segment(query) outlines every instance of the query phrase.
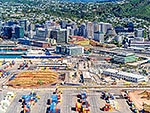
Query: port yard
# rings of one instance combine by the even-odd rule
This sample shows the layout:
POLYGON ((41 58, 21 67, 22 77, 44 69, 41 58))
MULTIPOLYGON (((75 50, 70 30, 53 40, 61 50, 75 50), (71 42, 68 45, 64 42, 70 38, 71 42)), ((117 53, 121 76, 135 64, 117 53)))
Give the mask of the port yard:
MULTIPOLYGON (((60 104, 61 113, 77 113, 72 109, 75 107, 76 99, 76 95, 84 91, 87 91, 87 96, 88 96, 87 100, 88 100, 90 105, 90 109, 91 113, 102 113, 105 111, 102 111, 99 109, 105 105, 105 101, 100 98, 101 94, 102 93, 100 92, 104 90, 95 90, 77 89, 62 89, 62 102, 60 104)), ((41 97, 39 101, 32 107, 31 113, 46 113, 47 105, 47 99, 49 99, 51 97, 52 93, 55 89, 50 89, 46 90, 44 89, 40 89, 36 90, 35 88, 35 92, 41 97)), ((33 90, 31 89, 22 90, 24 89, 20 90, 22 89, 15 91, 16 93, 16 95, 13 101, 8 108, 6 113, 20 113, 22 110, 20 102, 19 104, 19 100, 23 94, 28 94, 33 90)), ((116 99, 117 103, 118 101, 119 109, 117 110, 110 111, 107 113, 132 113, 127 104, 125 99, 119 98, 121 99, 116 99)), ((119 90, 115 90, 115 91, 110 89, 109 91, 115 94, 116 95, 121 95, 119 90)), ((2 97, 2 93, 6 93, 8 91, 4 91, 0 93, 2 97)))
MULTIPOLYGON (((41 97, 39 101, 31 108, 31 113, 46 113, 47 105, 47 101, 51 96, 54 90, 57 86, 62 87, 62 97, 62 101, 59 106, 61 113, 77 113, 73 109, 75 106, 77 99, 76 95, 77 95, 83 91, 87 90, 87 95, 88 95, 87 99, 90 105, 90 113, 102 113, 107 112, 100 109, 106 105, 106 101, 103 99, 101 99, 101 92, 106 90, 114 95, 115 100, 110 103, 116 103, 116 110, 114 106, 114 108, 108 112, 110 113, 132 113, 129 106, 126 101, 121 95, 121 89, 124 88, 134 87, 138 88, 140 86, 145 88, 150 86, 147 81, 146 85, 138 85, 141 83, 136 83, 130 82, 131 85, 124 85, 125 80, 121 80, 116 78, 110 77, 103 75, 101 71, 108 69, 108 68, 113 69, 121 69, 119 65, 115 64, 111 64, 111 63, 104 60, 110 56, 102 54, 94 54, 86 56, 78 56, 74 57, 68 56, 62 59, 9 59, 5 59, 6 64, 2 65, 1 69, 6 72, 11 72, 5 76, 0 78, 1 79, 0 84, 3 89, 0 93, 0 97, 2 101, 4 95, 8 91, 13 91, 17 94, 14 99, 8 108, 6 113, 19 113, 23 110, 21 107, 21 103, 18 102, 22 95, 28 94, 34 89, 37 94, 41 97), (62 83, 58 81, 58 84, 50 85, 58 80, 58 74, 65 73, 65 78, 62 83), (84 76, 84 83, 82 83, 81 77, 82 73, 84 76), (52 80, 51 78, 52 72, 54 75, 52 80), (6 87, 11 85, 15 88, 6 87), (83 89, 83 87, 87 87, 89 89, 83 89), (16 62, 12 65, 13 60, 16 62), (15 73, 15 76, 12 80, 12 78, 15 73), (88 61, 87 57, 90 59, 88 61), (21 89, 26 88, 28 89, 21 89)), ((135 74, 138 73, 135 69, 124 68, 123 69, 130 72, 134 71, 135 74)), ((3 62, 3 58, 1 61, 3 62)))

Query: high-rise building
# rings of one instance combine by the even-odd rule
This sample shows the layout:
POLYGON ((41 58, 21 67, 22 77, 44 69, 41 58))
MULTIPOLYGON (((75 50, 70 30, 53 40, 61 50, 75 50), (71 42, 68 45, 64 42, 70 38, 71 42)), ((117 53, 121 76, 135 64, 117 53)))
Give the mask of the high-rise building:
POLYGON ((23 27, 19 26, 15 26, 15 38, 24 38, 24 31, 23 27))
POLYGON ((87 38, 92 39, 93 39, 94 35, 94 27, 93 22, 87 22, 86 25, 87 37, 87 38))
POLYGON ((19 25, 23 27, 24 31, 27 31, 27 20, 19 20, 19 25))
POLYGON ((100 25, 96 22, 92 23, 94 24, 94 32, 100 32, 100 25))
POLYGON ((104 33, 102 32, 97 32, 99 31, 95 32, 94 33, 94 40, 100 42, 100 43, 104 43, 104 33))
POLYGON ((134 26, 133 22, 130 22, 127 24, 128 32, 134 32, 134 26))
POLYGON ((86 37, 87 35, 86 31, 87 33, 86 28, 86 24, 84 23, 82 23, 79 28, 79 32, 78 35, 81 36, 86 37))
POLYGON ((74 31, 72 30, 71 26, 68 26, 67 29, 67 39, 69 39, 69 36, 73 36, 74 35, 74 31))
POLYGON ((100 31, 104 33, 105 34, 106 34, 108 29, 113 29, 112 24, 108 23, 100 22, 99 27, 100 27, 100 31))
POLYGON ((2 25, 2 21, 0 21, 0 34, 1 36, 2 25))
POLYGON ((48 33, 47 29, 43 28, 37 28, 36 31, 36 33, 33 38, 38 41, 45 41, 47 37, 47 31, 48 33))
POLYGON ((3 36, 4 36, 9 39, 13 38, 12 37, 12 27, 8 26, 4 26, 2 32, 3 30, 3 36))
POLYGON ((67 22, 63 20, 60 22, 60 25, 63 30, 64 29, 67 27, 67 22))
POLYGON ((67 43, 68 41, 67 34, 67 30, 65 29, 55 29, 53 30, 52 30, 50 34, 50 38, 55 39, 57 43, 67 43))

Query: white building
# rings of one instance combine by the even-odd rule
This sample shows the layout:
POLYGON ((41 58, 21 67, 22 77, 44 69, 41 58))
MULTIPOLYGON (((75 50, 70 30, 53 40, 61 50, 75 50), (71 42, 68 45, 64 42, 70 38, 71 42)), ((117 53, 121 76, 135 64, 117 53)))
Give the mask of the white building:
POLYGON ((145 29, 141 28, 137 28, 139 29, 136 29, 135 34, 136 37, 144 38, 144 33, 145 29))
POLYGON ((145 80, 144 76, 131 73, 127 73, 127 72, 120 71, 113 69, 105 69, 107 70, 103 70, 103 74, 114 77, 123 79, 124 80, 134 82, 139 82, 146 81, 146 78, 145 80))
POLYGON ((100 31, 104 33, 105 34, 106 34, 108 29, 113 29, 113 28, 112 24, 108 23, 101 22, 99 23, 100 29, 100 31))
POLYGON ((93 22, 87 22, 86 25, 87 37, 87 38, 92 39, 93 39, 94 35, 94 26, 93 22))

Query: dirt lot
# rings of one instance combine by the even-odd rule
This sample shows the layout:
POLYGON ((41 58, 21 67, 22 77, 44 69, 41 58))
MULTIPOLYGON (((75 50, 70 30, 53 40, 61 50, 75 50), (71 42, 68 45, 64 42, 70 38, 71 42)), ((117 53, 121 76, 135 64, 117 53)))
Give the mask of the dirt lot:
POLYGON ((58 73, 51 71, 25 71, 27 72, 22 72, 15 76, 14 79, 10 80, 7 84, 9 86, 11 86, 15 88, 20 88, 33 87, 37 87, 43 85, 52 84, 57 82, 58 78, 58 73))
POLYGON ((131 99, 134 103, 138 110, 144 109, 143 108, 143 103, 150 105, 150 98, 148 99, 147 97, 147 93, 145 92, 149 92, 149 96, 150 94, 150 89, 149 91, 147 90, 148 91, 141 90, 143 91, 134 91, 129 93, 129 95, 131 99))

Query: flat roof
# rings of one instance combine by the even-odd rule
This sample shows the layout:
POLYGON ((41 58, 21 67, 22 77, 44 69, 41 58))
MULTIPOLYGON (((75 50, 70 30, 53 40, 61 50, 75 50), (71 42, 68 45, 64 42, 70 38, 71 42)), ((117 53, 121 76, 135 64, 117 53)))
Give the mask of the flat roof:
POLYGON ((111 73, 116 73, 121 75, 135 78, 139 79, 144 77, 144 76, 137 74, 131 73, 120 71, 113 69, 105 69, 107 70, 103 70, 111 73))
POLYGON ((107 69, 103 71, 107 71, 113 73, 117 73, 118 71, 119 70, 111 69, 107 69))
POLYGON ((85 79, 91 79, 91 77, 89 72, 83 72, 83 75, 85 79))
POLYGON ((144 78, 144 76, 138 74, 130 73, 121 71, 119 72, 118 73, 118 74, 122 74, 121 75, 130 77, 140 79, 140 78, 144 78))
POLYGON ((134 53, 121 52, 122 53, 117 53, 117 55, 124 56, 134 55, 134 53))

